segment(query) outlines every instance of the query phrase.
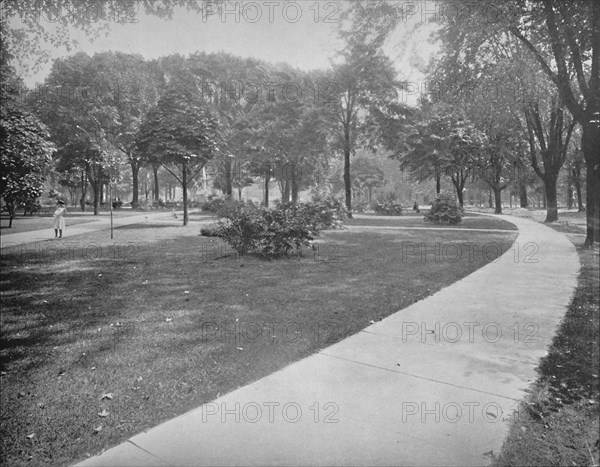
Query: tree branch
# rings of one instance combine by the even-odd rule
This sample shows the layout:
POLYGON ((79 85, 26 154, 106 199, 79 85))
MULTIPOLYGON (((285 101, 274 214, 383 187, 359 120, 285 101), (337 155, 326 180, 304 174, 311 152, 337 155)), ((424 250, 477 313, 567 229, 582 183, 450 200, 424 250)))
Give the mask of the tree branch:
POLYGON ((176 174, 168 168, 166 164, 161 164, 169 173, 175 177, 177 181, 179 181, 180 184, 183 184, 182 179, 176 174))

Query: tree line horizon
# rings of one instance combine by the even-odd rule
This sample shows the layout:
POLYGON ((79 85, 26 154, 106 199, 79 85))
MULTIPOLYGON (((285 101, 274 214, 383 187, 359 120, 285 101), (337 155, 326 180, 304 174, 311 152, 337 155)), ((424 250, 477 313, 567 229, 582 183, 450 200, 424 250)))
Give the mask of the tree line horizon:
MULTIPOLYGON (((492 3, 498 21, 486 22, 486 9, 469 10, 467 18, 443 21, 432 35, 442 48, 427 66, 427 80, 417 83, 401 79, 383 48, 408 13, 402 2, 353 2, 343 14, 338 33, 345 44, 331 70, 302 71, 285 64, 273 65, 256 59, 198 52, 185 57, 175 54, 148 61, 136 54, 105 52, 91 56, 80 53, 55 61, 49 75, 37 91, 25 91, 11 64, 16 52, 32 53, 30 42, 18 43, 8 30, 7 47, 3 44, 2 65, 11 77, 2 82, 2 96, 19 103, 49 130, 53 168, 72 177, 84 193, 88 183, 94 193, 96 211, 101 185, 112 178, 119 165, 130 165, 135 206, 138 201, 140 167, 151 166, 163 168, 180 182, 186 208, 188 186, 209 161, 220 161, 225 173, 222 192, 231 198, 233 188, 262 177, 268 206, 268 185, 274 176, 271 164, 297 167, 281 182, 282 200, 297 203, 299 190, 311 181, 310 170, 336 159, 343 161, 343 194, 348 211, 352 212, 354 179, 364 175, 350 171, 353 158, 365 151, 398 161, 400 168, 414 175, 415 182, 432 179, 439 194, 443 178, 451 181, 461 206, 466 182, 480 179, 494 194, 497 213, 502 211, 501 191, 517 186, 523 208, 527 206, 527 189, 536 179, 544 182, 548 223, 558 219, 557 182, 567 166, 569 179, 587 213, 587 247, 598 240, 598 165, 600 141, 600 6, 593 2, 548 0, 526 4, 515 1, 492 3), (407 96, 418 95, 417 106, 407 105, 407 96), (241 174, 233 180, 227 173, 241 174)), ((168 18, 177 6, 197 12, 207 2, 194 6, 185 1, 172 0, 164 11, 149 2, 145 13, 168 18)), ((54 37, 39 23, 26 26, 41 36, 54 37)), ((102 25, 87 25, 83 19, 77 25, 92 36, 102 25)), ((428 22, 410 26, 416 31, 428 22)), ((2 106, 14 113, 16 106, 2 106)))

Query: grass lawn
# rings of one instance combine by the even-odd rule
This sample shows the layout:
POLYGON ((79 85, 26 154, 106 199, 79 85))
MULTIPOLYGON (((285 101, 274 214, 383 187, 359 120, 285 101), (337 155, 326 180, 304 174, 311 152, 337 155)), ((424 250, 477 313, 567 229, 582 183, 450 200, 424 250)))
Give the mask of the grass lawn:
MULTIPOLYGON (((29 216, 27 217, 20 217, 13 219, 13 223, 11 228, 8 228, 9 219, 3 219, 0 228, 2 234, 8 234, 19 233, 38 230, 48 230, 49 234, 53 234, 53 220, 51 216, 49 217, 29 216)), ((66 219, 67 227, 91 222, 97 219, 88 218, 84 219, 70 218, 70 217, 66 219)))
MULTIPOLYGON (((11 234, 29 231, 46 230, 52 231, 52 213, 43 215, 25 216, 18 214, 13 220, 12 228, 8 228, 9 223, 9 219, 3 217, 0 224, 1 234, 11 234)), ((82 212, 75 207, 69 207, 65 220, 67 229, 71 226, 92 222, 101 219, 109 218, 110 212, 102 209, 97 217, 93 215, 93 210, 89 210, 82 212)), ((127 209, 113 210, 113 218, 119 218, 140 215, 145 211, 127 209)), ((169 211, 149 211, 152 213, 163 212, 168 215, 169 211)))
POLYGON ((512 426, 501 453, 494 465, 498 467, 518 465, 537 466, 565 465, 599 466, 600 395, 599 372, 600 361, 599 354, 599 259, 598 250, 577 248, 582 266, 575 294, 547 356, 543 358, 538 369, 538 379, 532 387, 528 398, 521 405, 518 416, 512 426))
POLYGON ((220 241, 198 236, 198 225, 185 227, 149 224, 116 228, 115 242, 139 242, 130 249, 117 250, 104 231, 68 239, 79 244, 93 241, 103 253, 94 255, 82 250, 10 253, 3 255, 0 370, 2 389, 0 398, 2 413, 0 456, 7 465, 66 464, 98 453, 137 433, 256 380, 365 328, 371 320, 378 320, 425 297, 471 273, 494 258, 483 254, 480 246, 495 241, 499 252, 509 249, 517 233, 488 233, 433 230, 332 231, 323 233, 316 251, 308 250, 303 257, 268 261, 238 257, 219 249, 220 241), (422 242, 476 245, 475 255, 465 255, 458 262, 411 259, 403 262, 401 252, 403 242, 422 242))
POLYGON ((486 229, 513 230, 517 229, 515 225, 505 220, 498 218, 467 213, 460 224, 452 225, 434 224, 424 222, 422 215, 400 216, 381 216, 366 214, 355 215, 354 218, 350 219, 346 222, 348 225, 361 226, 365 225, 374 226, 407 227, 441 228, 444 229, 450 228, 463 229, 486 229))

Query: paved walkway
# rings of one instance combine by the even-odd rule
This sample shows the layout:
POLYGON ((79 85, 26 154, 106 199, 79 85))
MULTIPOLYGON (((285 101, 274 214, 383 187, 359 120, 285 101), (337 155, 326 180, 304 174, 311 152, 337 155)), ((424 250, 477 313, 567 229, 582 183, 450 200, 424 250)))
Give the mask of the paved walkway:
POLYGON ((192 465, 486 465, 498 454, 517 405, 536 376, 534 369, 551 342, 576 284, 579 262, 575 249, 564 236, 543 225, 524 219, 510 218, 520 228, 516 245, 501 258, 437 293, 374 324, 363 331, 256 382, 158 426, 79 464, 83 466, 192 465))
MULTIPOLYGON (((55 241, 51 224, 52 219, 50 217, 47 224, 50 226, 46 229, 15 233, 9 233, 0 235, 0 240, 1 248, 6 248, 35 243, 49 241, 55 241)), ((177 220, 173 218, 171 211, 152 211, 136 215, 119 217, 113 216, 113 228, 136 224, 145 223, 149 221, 153 223, 161 223, 166 222, 181 225, 182 221, 181 218, 182 214, 178 213, 179 217, 177 220)), ((68 218, 66 228, 63 232, 63 240, 71 237, 96 231, 106 230, 110 229, 110 216, 103 215, 90 222, 68 226, 68 218)), ((207 218, 207 223, 214 222, 213 218, 207 218)))

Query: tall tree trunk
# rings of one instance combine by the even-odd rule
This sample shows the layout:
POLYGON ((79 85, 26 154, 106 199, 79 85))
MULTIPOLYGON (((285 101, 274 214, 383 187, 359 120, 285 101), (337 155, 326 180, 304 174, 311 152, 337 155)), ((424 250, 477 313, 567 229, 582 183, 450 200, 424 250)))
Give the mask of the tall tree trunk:
POLYGON ((545 222, 549 223, 551 222, 555 222, 558 220, 557 193, 557 178, 558 174, 553 173, 548 170, 545 173, 544 187, 545 189, 545 203, 547 211, 545 222))
POLYGON ((497 214, 502 214, 502 190, 495 188, 493 190, 494 194, 495 204, 495 209, 494 213, 497 214))
POLYGON ((352 219, 352 189, 351 185, 350 162, 350 145, 349 132, 346 135, 346 146, 344 149, 344 174, 343 176, 345 188, 345 202, 348 213, 348 217, 352 219))
POLYGON ((289 203, 290 201, 290 182, 287 176, 286 178, 285 176, 284 187, 282 194, 282 203, 289 203))
POLYGON ((583 212, 585 209, 583 203, 581 184, 581 166, 579 162, 575 162, 575 166, 572 170, 573 178, 573 182, 577 199, 578 212, 583 212))
POLYGON ((493 208, 494 207, 493 200, 493 192, 491 188, 488 192, 488 204, 489 208, 493 208))
POLYGON ((452 181, 455 188, 460 207, 463 208, 464 206, 464 195, 463 191, 464 185, 464 181, 463 183, 460 175, 456 178, 452 177, 452 181))
POLYGON ((291 196, 292 204, 294 207, 297 203, 298 197, 298 188, 297 171, 296 164, 292 164, 291 177, 291 196))
POLYGON ((188 191, 187 183, 188 185, 187 176, 187 165, 184 161, 182 164, 182 186, 183 208, 183 225, 186 226, 188 225, 188 202, 187 204, 188 198, 188 191))
POLYGON ((242 189, 241 184, 238 188, 238 200, 241 201, 242 201, 242 193, 243 187, 242 189))
POLYGON ((139 172, 140 166, 139 161, 130 158, 130 162, 132 173, 132 192, 133 190, 132 199, 132 208, 136 210, 139 206, 139 172))
POLYGON ((153 201, 154 201, 158 202, 160 197, 159 185, 158 174, 159 165, 154 163, 152 164, 153 176, 154 180, 153 201))
POLYGON ((441 175, 436 169, 435 181, 436 179, 436 194, 439 195, 441 191, 441 175))
POLYGON ((267 207, 269 206, 269 183, 271 175, 271 171, 270 166, 268 163, 267 166, 265 173, 264 192, 264 206, 267 207))
POLYGON ((80 201, 81 211, 84 212, 86 207, 85 201, 87 193, 87 173, 84 171, 82 171, 81 178, 81 188, 82 192, 80 201))
MULTIPOLYGON (((582 147, 586 164, 586 180, 587 184, 586 193, 586 215, 587 221, 586 238, 584 244, 587 248, 600 241, 600 197, 598 193, 600 186, 600 124, 592 122, 592 117, 589 122, 583 126, 582 141, 582 147)), ((596 122, 598 118, 598 114, 595 115, 596 122)))
POLYGON ((224 163, 224 174, 225 178, 224 189, 224 193, 228 198, 232 198, 232 184, 233 172, 231 159, 227 158, 224 163))
POLYGON ((94 215, 98 215, 99 213, 99 207, 101 192, 101 183, 97 180, 93 180, 92 183, 91 183, 94 195, 93 208, 94 206, 94 215))
POLYGON ((9 224, 8 228, 12 228, 13 218, 14 220, 15 214, 15 202, 11 200, 8 200, 6 204, 6 208, 9 214, 9 224))
POLYGON ((573 208, 573 187, 572 180, 569 178, 566 185, 566 199, 567 209, 569 210, 573 208))
POLYGON ((523 183, 519 186, 519 190, 520 206, 522 208, 527 208, 528 206, 528 202, 527 187, 525 183, 523 183))

